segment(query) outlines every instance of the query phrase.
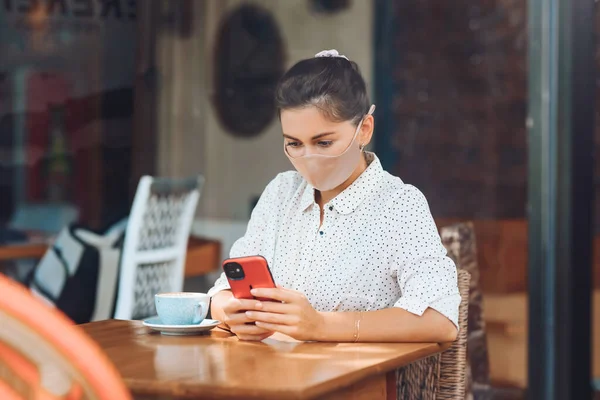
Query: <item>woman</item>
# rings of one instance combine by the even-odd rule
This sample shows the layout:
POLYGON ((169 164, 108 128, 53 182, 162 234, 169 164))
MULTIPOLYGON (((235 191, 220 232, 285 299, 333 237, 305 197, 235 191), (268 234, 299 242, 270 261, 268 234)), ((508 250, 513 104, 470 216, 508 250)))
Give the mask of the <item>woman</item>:
POLYGON ((281 79, 276 94, 284 140, 284 151, 297 171, 282 172, 267 186, 253 212, 245 236, 237 241, 231 249, 231 257, 262 255, 267 259, 275 280, 280 286, 275 289, 254 289, 255 297, 272 298, 275 302, 235 299, 223 274, 208 293, 212 296, 211 310, 213 318, 223 321, 241 340, 262 340, 278 331, 299 340, 380 342, 427 341, 447 342, 456 339, 459 299, 455 264, 446 256, 424 196, 415 188, 384 171, 375 154, 363 151, 373 135, 374 122, 365 84, 356 64, 331 49, 296 64, 281 79))

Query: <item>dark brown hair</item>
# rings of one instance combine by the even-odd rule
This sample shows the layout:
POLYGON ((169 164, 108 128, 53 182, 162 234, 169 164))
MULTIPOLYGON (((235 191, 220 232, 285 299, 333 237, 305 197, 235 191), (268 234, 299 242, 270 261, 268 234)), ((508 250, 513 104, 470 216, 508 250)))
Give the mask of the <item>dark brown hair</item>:
POLYGON ((295 109, 314 106, 320 109, 326 117, 337 122, 352 121, 356 126, 368 111, 370 105, 365 82, 356 63, 341 57, 317 57, 300 61, 287 71, 279 82, 276 89, 275 100, 278 110, 295 109))

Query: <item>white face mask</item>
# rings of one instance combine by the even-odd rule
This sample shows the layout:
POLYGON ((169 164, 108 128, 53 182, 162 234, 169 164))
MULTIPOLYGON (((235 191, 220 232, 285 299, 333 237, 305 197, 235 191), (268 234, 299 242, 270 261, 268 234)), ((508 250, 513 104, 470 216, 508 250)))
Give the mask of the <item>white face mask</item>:
MULTIPOLYGON (((283 150, 298 172, 315 188, 321 191, 328 191, 337 187, 343 183, 348 179, 359 164, 363 148, 356 140, 359 131, 362 126, 365 116, 360 122, 348 147, 340 155, 308 154, 294 158, 289 155, 286 145, 283 150)), ((371 115, 376 108, 373 104, 366 115, 371 115)))

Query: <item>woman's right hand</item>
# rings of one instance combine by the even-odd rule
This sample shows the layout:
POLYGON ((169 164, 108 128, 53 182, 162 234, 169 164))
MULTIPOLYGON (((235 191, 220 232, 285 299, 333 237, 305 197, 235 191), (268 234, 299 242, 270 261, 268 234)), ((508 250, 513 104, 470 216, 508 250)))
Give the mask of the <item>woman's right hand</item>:
MULTIPOLYGON (((237 299, 228 291, 228 296, 224 294, 220 296, 218 304, 213 304, 222 310, 219 314, 221 314, 220 318, 223 323, 227 325, 228 329, 237 336, 240 340, 255 341, 261 341, 271 336, 274 332, 257 327, 254 322, 247 317, 245 312, 249 310, 255 310, 258 300, 242 299, 237 299)), ((212 302, 215 302, 215 297, 212 302)))

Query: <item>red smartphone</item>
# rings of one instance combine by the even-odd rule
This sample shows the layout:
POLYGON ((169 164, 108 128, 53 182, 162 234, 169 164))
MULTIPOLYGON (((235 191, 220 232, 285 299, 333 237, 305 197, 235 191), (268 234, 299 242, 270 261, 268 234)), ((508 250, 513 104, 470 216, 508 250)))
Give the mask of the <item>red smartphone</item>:
MULTIPOLYGON (((254 288, 275 288, 276 286, 267 262, 265 258, 261 256, 246 256, 248 257, 231 258, 224 261, 222 266, 231 288, 234 297, 241 299, 256 299, 250 292, 254 288)), ((256 298, 259 300, 268 301, 269 299, 256 298)))

